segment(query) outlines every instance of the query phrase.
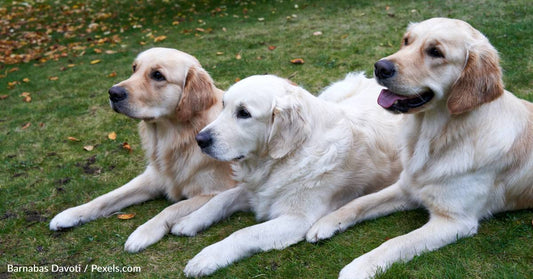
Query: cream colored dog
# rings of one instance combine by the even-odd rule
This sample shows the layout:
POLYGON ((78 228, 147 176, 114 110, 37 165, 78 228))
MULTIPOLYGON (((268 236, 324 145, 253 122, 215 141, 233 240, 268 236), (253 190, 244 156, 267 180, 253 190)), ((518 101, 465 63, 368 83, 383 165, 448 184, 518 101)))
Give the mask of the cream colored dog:
POLYGON ((253 76, 242 80, 231 87, 224 96, 224 109, 217 119, 202 130, 196 138, 203 152, 219 160, 234 162, 234 176, 239 185, 216 196, 198 210, 183 218, 172 229, 172 233, 179 235, 193 235, 237 211, 252 210, 263 223, 239 230, 223 240, 204 249, 186 264, 185 272, 187 276, 207 275, 242 258, 257 252, 283 248, 303 240, 307 231, 316 220, 358 196, 374 192, 396 180, 401 169, 395 139, 403 116, 391 116, 374 102, 382 88, 374 80, 366 78, 362 75, 348 75, 346 79, 332 86, 318 98, 286 80, 275 76, 253 76))
POLYGON ((477 232, 479 220, 499 212, 533 207, 533 105, 504 90, 497 52, 484 35, 463 21, 443 18, 436 18, 410 25, 403 39, 403 45, 398 52, 375 63, 375 75, 379 83, 387 87, 378 98, 379 104, 391 111, 407 114, 408 119, 403 128, 401 161, 404 168, 399 179, 395 184, 378 192, 356 199, 338 210, 320 219, 307 233, 307 240, 314 242, 320 239, 324 239, 361 221, 385 215, 396 211, 424 207, 430 211, 430 221, 419 229, 387 241, 375 249, 355 259, 340 272, 340 278, 372 278, 378 270, 384 270, 396 261, 407 261, 424 252, 437 249, 464 237, 473 235, 477 232))
POLYGON ((133 73, 130 78, 112 87, 109 91, 110 104, 114 110, 135 119, 140 119, 139 131, 148 162, 148 166, 144 172, 123 186, 82 205, 65 210, 54 217, 50 223, 50 230, 56 230, 76 226, 103 216, 107 216, 125 207, 164 195, 172 201, 187 199, 169 207, 137 229, 128 239, 124 249, 130 252, 137 252, 156 242, 166 234, 177 220, 202 206, 214 195, 235 185, 231 177, 230 163, 217 161, 202 154, 195 140, 196 134, 216 117, 223 107, 221 101, 223 92, 215 87, 211 78, 194 57, 178 50, 163 48, 153 48, 139 54, 133 64, 133 73))

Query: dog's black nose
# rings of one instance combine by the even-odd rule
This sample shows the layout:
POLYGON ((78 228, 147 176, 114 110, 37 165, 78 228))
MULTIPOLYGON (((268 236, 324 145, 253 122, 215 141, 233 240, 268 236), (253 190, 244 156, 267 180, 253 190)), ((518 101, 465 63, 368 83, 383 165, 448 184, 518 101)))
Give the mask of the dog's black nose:
POLYGON ((384 59, 377 61, 374 66, 375 67, 375 71, 374 72, 376 77, 380 79, 386 79, 391 77, 395 75, 396 72, 394 63, 388 60, 384 59))
POLYGON ((196 135, 196 140, 199 147, 203 149, 208 147, 212 145, 213 141, 211 134, 209 131, 203 131, 205 132, 200 132, 200 133, 196 135))
POLYGON ((118 86, 114 86, 109 89, 109 97, 112 102, 118 102, 123 100, 127 98, 127 92, 125 88, 123 87, 118 86))

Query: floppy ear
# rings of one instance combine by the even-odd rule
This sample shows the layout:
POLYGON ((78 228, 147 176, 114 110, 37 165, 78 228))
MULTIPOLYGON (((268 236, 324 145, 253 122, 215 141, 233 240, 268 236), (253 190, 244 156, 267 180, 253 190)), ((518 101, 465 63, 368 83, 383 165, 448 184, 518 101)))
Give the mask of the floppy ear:
POLYGON ((460 114, 471 110, 482 104, 487 103, 497 98, 502 95, 504 91, 501 70, 499 66, 499 59, 496 51, 491 45, 485 46, 478 45, 470 50, 465 67, 460 77, 451 88, 447 103, 448 109, 451 114, 460 114))
POLYGON ((204 69, 198 67, 192 66, 188 71, 185 82, 184 87, 180 101, 176 109, 176 115, 179 120, 183 122, 189 121, 191 119, 199 112, 206 110, 216 103, 215 91, 212 79, 204 69))
POLYGON ((276 98, 272 116, 273 120, 268 142, 268 152, 271 157, 277 159, 284 157, 298 146, 302 144, 307 137, 309 132, 309 128, 305 120, 302 115, 301 104, 297 101, 295 96, 285 96, 280 98, 276 98))

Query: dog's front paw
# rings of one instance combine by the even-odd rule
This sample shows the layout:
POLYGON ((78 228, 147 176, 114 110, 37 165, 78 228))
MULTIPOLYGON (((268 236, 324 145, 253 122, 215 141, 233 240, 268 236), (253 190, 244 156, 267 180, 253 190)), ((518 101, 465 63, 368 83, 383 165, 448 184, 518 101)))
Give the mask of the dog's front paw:
POLYGON ((171 232, 173 234, 179 236, 194 236, 199 232, 205 228, 204 224, 202 224, 200 220, 202 218, 191 218, 188 216, 181 218, 179 222, 172 227, 171 232))
POLYGON ((147 247, 159 241, 168 231, 164 225, 160 225, 152 224, 149 221, 136 229, 128 238, 126 242, 124 247, 125 251, 132 253, 139 252, 143 250, 147 247))
POLYGON ((308 231, 306 235, 306 240, 313 243, 325 239, 330 238, 338 232, 342 230, 341 225, 335 218, 330 218, 330 216, 325 216, 315 223, 308 231))
POLYGON ((375 265, 366 261, 361 258, 358 258, 353 261, 342 269, 339 274, 339 279, 368 279, 373 278, 376 274, 377 269, 375 265))
POLYGON ((205 248, 198 254, 194 258, 189 261, 184 270, 185 275, 188 277, 197 277, 209 275, 213 273, 218 269, 227 265, 228 265, 228 261, 219 253, 223 251, 217 251, 211 246, 205 248))
POLYGON ((76 226, 80 225, 88 221, 83 214, 83 210, 80 210, 78 206, 73 208, 70 208, 56 215, 50 222, 49 229, 55 231, 76 226))

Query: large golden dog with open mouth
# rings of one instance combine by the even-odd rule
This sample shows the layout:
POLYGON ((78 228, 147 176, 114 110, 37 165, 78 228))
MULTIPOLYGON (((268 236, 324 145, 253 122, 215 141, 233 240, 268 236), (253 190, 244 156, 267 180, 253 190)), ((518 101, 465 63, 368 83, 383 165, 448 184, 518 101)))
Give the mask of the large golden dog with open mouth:
POLYGON ((177 220, 202 206, 216 194, 234 186, 229 163, 215 160, 203 154, 197 145, 195 137, 200 130, 214 119, 222 109, 222 91, 216 88, 211 78, 194 57, 178 50, 165 48, 152 48, 139 54, 133 64, 133 73, 130 78, 121 82, 109 89, 110 104, 115 111, 140 120, 139 129, 148 164, 144 172, 123 186, 82 205, 65 210, 54 217, 50 223, 50 230, 58 230, 79 225, 103 216, 107 216, 125 207, 158 197, 163 195, 173 201, 185 200, 175 203, 135 230, 126 241, 125 250, 132 252, 137 252, 156 242, 166 234, 177 220))
POLYGON ((375 63, 375 76, 379 83, 388 88, 379 95, 378 104, 393 112, 406 114, 408 118, 403 130, 401 160, 404 169, 396 183, 378 192, 354 200, 338 210, 322 218, 307 232, 307 239, 313 242, 330 237, 335 233, 364 220, 379 217, 396 211, 425 207, 430 213, 430 221, 420 228, 409 233, 389 240, 373 250, 355 259, 340 272, 340 278, 372 278, 378 270, 385 270, 396 261, 407 261, 422 253, 440 248, 461 238, 473 235, 477 232, 479 220, 499 212, 533 207, 533 105, 504 90, 497 52, 484 35, 464 21, 444 18, 435 18, 412 24, 408 28, 399 51, 375 63))

